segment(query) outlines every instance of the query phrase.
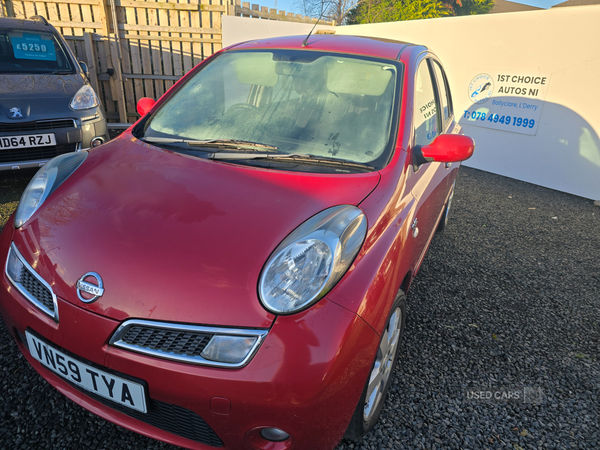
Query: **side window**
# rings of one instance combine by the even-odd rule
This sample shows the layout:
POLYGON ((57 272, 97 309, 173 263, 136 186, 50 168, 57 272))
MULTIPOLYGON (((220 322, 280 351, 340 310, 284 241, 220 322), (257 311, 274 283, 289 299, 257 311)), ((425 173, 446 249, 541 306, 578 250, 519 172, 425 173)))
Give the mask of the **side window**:
POLYGON ((437 114, 439 109, 436 102, 430 71, 426 60, 423 60, 419 66, 417 73, 415 87, 415 109, 414 114, 415 140, 415 145, 428 145, 439 134, 438 127, 438 119, 437 114))
POLYGON ((434 61, 433 63, 434 71, 436 75, 437 82, 439 89, 440 98, 440 102, 442 106, 441 110, 442 116, 442 123, 447 126, 448 120, 452 115, 452 104, 449 91, 448 86, 447 80, 444 72, 440 65, 434 61))

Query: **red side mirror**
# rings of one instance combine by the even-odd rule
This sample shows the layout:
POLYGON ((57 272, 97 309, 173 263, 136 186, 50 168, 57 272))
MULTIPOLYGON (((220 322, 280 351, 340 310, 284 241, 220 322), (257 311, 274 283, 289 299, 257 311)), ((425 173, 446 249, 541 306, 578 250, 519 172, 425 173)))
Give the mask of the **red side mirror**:
POLYGON ((427 161, 432 161, 448 163, 463 161, 471 157, 473 153, 475 145, 474 140, 468 136, 451 134, 443 134, 436 137, 431 143, 420 148, 422 155, 427 161))
POLYGON ((142 117, 146 115, 152 108, 155 104, 156 102, 157 101, 151 98, 144 97, 139 100, 137 104, 137 111, 142 117))

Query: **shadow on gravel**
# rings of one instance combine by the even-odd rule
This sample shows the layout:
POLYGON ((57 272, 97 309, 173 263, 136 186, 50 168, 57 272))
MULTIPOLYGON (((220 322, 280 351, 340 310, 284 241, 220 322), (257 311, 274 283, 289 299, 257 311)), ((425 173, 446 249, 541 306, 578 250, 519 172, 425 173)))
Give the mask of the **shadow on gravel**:
POLYGON ((27 169, 29 170, 10 172, 0 172, 0 232, 4 225, 17 206, 22 193, 33 176, 36 172, 36 170, 27 169))
MULTIPOLYGON (((436 236, 408 296, 408 312, 406 333, 392 387, 377 427, 359 444, 343 441, 336 449, 530 449, 599 448, 600 324, 600 210, 591 201, 462 166, 448 226, 443 234, 436 236), (474 391, 493 393, 488 401, 469 399, 474 391), (519 392, 521 396, 510 400, 493 398, 498 393, 519 392), (536 394, 524 399, 525 388, 536 394)), ((148 439, 97 418, 63 397, 29 367, 2 323, 0 338, 1 393, 0 412, 0 448, 174 449, 174 447, 148 439)))

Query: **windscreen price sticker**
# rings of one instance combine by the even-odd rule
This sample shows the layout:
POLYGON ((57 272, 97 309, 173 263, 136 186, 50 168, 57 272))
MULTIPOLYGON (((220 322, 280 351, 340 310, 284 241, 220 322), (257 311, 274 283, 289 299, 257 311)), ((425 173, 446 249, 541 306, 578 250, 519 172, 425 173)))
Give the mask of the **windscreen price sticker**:
POLYGON ((51 61, 56 61, 56 53, 53 41, 40 35, 24 33, 22 37, 13 37, 11 41, 13 48, 15 59, 51 61))
POLYGON ((535 73, 516 73, 509 71, 505 72, 478 72, 472 79, 468 87, 469 108, 462 112, 460 123, 499 130, 530 135, 536 134, 548 86, 549 76, 535 73))

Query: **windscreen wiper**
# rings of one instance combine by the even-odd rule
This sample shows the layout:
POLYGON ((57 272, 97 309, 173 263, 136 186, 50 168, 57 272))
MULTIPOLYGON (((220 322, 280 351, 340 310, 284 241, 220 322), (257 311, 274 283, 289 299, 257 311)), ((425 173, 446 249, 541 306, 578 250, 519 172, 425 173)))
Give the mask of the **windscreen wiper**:
POLYGON ((262 159, 273 159, 278 158, 285 159, 300 155, 294 154, 265 153, 255 153, 233 152, 216 152, 209 155, 207 159, 222 160, 239 160, 262 159))
POLYGON ((150 137, 143 137, 142 140, 146 142, 160 144, 166 144, 181 143, 186 144, 189 146, 196 146, 216 148, 234 148, 246 150, 259 149, 277 150, 278 147, 255 142, 241 140, 227 139, 214 139, 200 140, 176 138, 150 137))
POLYGON ((293 161, 302 163, 340 166, 364 169, 369 170, 375 170, 375 168, 366 164, 328 157, 303 154, 291 154, 269 153, 242 153, 234 152, 230 153, 226 152, 218 152, 208 156, 209 159, 218 160, 255 160, 259 159, 280 160, 293 161))

